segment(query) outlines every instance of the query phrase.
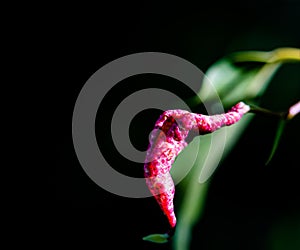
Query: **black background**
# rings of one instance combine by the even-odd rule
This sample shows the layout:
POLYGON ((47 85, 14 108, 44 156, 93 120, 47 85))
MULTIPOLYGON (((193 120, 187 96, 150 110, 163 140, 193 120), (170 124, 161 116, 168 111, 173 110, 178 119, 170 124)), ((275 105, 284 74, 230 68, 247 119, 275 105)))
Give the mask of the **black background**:
MULTIPOLYGON (((155 232, 162 233, 168 225, 153 198, 131 199, 114 195, 100 188, 85 174, 78 161, 72 143, 71 127, 73 107, 81 88, 91 75, 101 67, 113 60, 132 53, 151 51, 169 53, 179 56, 191 62, 204 71, 216 60, 233 51, 252 49, 268 51, 278 47, 300 47, 299 19, 300 7, 299 1, 289 1, 219 1, 188 3, 180 3, 141 2, 136 4, 120 3, 101 4, 95 5, 69 4, 45 7, 47 12, 44 37, 47 42, 45 49, 51 63, 49 70, 55 95, 55 126, 58 130, 55 151, 55 172, 49 176, 49 185, 54 192, 51 200, 52 228, 48 242, 58 246, 68 247, 79 246, 89 249, 93 245, 99 249, 129 248, 134 249, 171 249, 170 244, 158 245, 142 241, 142 237, 155 232)), ((263 166, 271 148, 276 128, 275 120, 263 117, 256 117, 231 154, 215 173, 208 195, 205 213, 201 222, 195 226, 191 249, 297 249, 292 245, 287 248, 270 248, 270 234, 283 235, 288 243, 290 236, 294 239, 297 231, 300 236, 299 163, 297 157, 299 149, 299 116, 288 125, 278 151, 270 165, 263 166), (281 222, 283 225, 279 233, 275 229, 281 222)), ((282 68, 267 91, 260 105, 277 110, 286 109, 300 95, 293 92, 289 100, 289 92, 293 88, 285 89, 284 84, 289 81, 299 85, 299 65, 291 65, 282 68)), ((144 129, 137 132, 140 138, 145 138, 158 113, 146 114, 141 120, 148 119, 144 129)), ((114 103, 107 102, 104 112, 112 113, 114 103)), ((126 170, 126 164, 118 159, 121 172, 126 170)), ((153 76, 147 81, 170 81, 163 78, 157 79, 153 76)), ((136 141, 137 147, 146 147, 145 141, 136 141)), ((107 143, 107 132, 103 132, 103 144, 107 143)), ((141 169, 128 174, 140 176, 141 169)), ((122 101, 122 92, 116 92, 117 97, 122 101)))

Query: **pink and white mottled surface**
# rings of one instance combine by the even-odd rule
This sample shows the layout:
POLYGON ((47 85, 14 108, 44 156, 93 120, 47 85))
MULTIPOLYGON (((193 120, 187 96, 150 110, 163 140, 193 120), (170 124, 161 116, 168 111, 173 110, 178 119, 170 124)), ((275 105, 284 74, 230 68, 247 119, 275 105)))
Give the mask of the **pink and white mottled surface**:
POLYGON ((223 114, 210 116, 188 112, 183 110, 169 110, 164 112, 155 123, 154 131, 151 135, 144 166, 144 174, 148 188, 156 199, 162 210, 167 217, 171 228, 175 228, 176 224, 176 219, 173 202, 175 191, 175 187, 171 176, 169 172, 176 157, 187 145, 186 139, 190 130, 198 130, 200 135, 210 133, 224 126, 229 126, 235 123, 241 119, 243 115, 249 111, 250 107, 242 102, 240 102, 232 107, 227 113, 223 114))

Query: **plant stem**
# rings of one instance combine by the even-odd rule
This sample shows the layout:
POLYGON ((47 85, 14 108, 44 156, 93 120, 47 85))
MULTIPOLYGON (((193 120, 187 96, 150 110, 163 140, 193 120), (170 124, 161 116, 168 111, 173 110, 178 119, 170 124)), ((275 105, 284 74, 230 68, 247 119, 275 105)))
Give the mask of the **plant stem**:
POLYGON ((300 49, 296 48, 290 48, 286 47, 288 48, 279 48, 269 52, 253 51, 238 52, 233 54, 232 54, 231 58, 232 58, 234 62, 253 62, 272 63, 293 62, 300 61, 300 49))
POLYGON ((272 51, 272 55, 270 59, 269 57, 268 63, 280 62, 295 61, 300 61, 300 49, 294 48, 279 48, 272 51))
POLYGON ((250 110, 249 112, 257 114, 261 114, 275 117, 282 119, 285 119, 287 116, 287 112, 276 112, 266 109, 251 105, 250 106, 250 110))
POLYGON ((250 110, 249 112, 257 114, 261 114, 265 115, 272 116, 279 118, 283 120, 290 120, 294 117, 300 113, 300 101, 298 101, 298 102, 291 106, 287 112, 276 112, 266 109, 258 107, 253 105, 248 105, 250 106, 250 110))

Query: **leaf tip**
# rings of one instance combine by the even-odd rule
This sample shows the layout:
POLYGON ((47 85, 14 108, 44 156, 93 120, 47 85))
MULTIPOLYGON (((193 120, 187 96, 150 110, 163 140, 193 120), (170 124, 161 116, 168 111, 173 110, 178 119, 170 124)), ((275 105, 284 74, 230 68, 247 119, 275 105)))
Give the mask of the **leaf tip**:
POLYGON ((145 241, 149 241, 155 243, 167 243, 169 238, 169 236, 166 232, 166 234, 151 234, 142 238, 145 241))

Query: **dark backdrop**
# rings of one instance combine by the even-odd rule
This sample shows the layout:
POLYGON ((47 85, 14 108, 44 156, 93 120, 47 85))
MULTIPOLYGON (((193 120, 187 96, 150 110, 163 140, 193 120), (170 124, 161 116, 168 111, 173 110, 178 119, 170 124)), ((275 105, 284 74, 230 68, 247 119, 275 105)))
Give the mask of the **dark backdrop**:
MULTIPOLYGON (((91 75, 101 67, 113 60, 132 53, 151 51, 170 53, 181 57, 191 62, 204 71, 216 60, 233 51, 252 49, 259 50, 271 50, 278 47, 300 47, 299 19, 300 7, 299 1, 262 1, 198 1, 198 3, 180 3, 141 2, 134 4, 118 3, 91 5, 78 3, 50 6, 51 11, 47 15, 47 33, 45 37, 49 43, 48 50, 52 65, 49 72, 54 79, 52 83, 54 87, 56 108, 55 123, 57 130, 55 158, 55 173, 49 175, 49 185, 53 191, 53 199, 50 199, 53 228, 50 232, 50 243, 59 246, 68 247, 80 246, 89 250, 93 244, 98 249, 170 249, 170 245, 155 245, 142 241, 142 237, 151 233, 164 231, 167 225, 161 212, 153 198, 133 199, 116 196, 100 188, 85 174, 78 161, 73 148, 71 129, 73 107, 81 88, 91 75)), ((202 221, 195 227, 191 249, 292 249, 300 218, 299 183, 299 163, 297 157, 299 149, 299 117, 289 124, 279 148, 278 152, 269 166, 263 166, 272 144, 276 127, 274 120, 266 118, 256 117, 231 154, 215 173, 208 195, 205 213, 202 221), (277 248, 285 242, 292 242, 290 248, 277 248), (277 247, 269 247, 278 239, 277 247)), ((299 65, 290 65, 282 68, 270 85, 261 104, 269 108, 280 110, 288 106, 290 91, 293 98, 300 95, 293 91, 293 84, 299 84, 299 65)), ((137 147, 144 148, 147 143, 144 139, 159 113, 154 112, 143 117, 147 123, 143 129, 137 129, 135 143, 137 147)), ((140 81, 173 84, 171 80, 161 77, 152 76, 148 78, 132 79, 128 81, 128 89, 134 89, 135 84, 140 81)), ((107 102, 104 112, 110 114, 113 110, 115 99, 107 102)), ((116 101, 124 99, 128 94, 117 89, 115 93, 116 101)), ((119 170, 126 172, 126 164, 117 158, 119 170)), ((135 168, 131 175, 141 176, 142 164, 141 169, 135 168)), ((142 120, 136 119, 137 124, 142 120)))

